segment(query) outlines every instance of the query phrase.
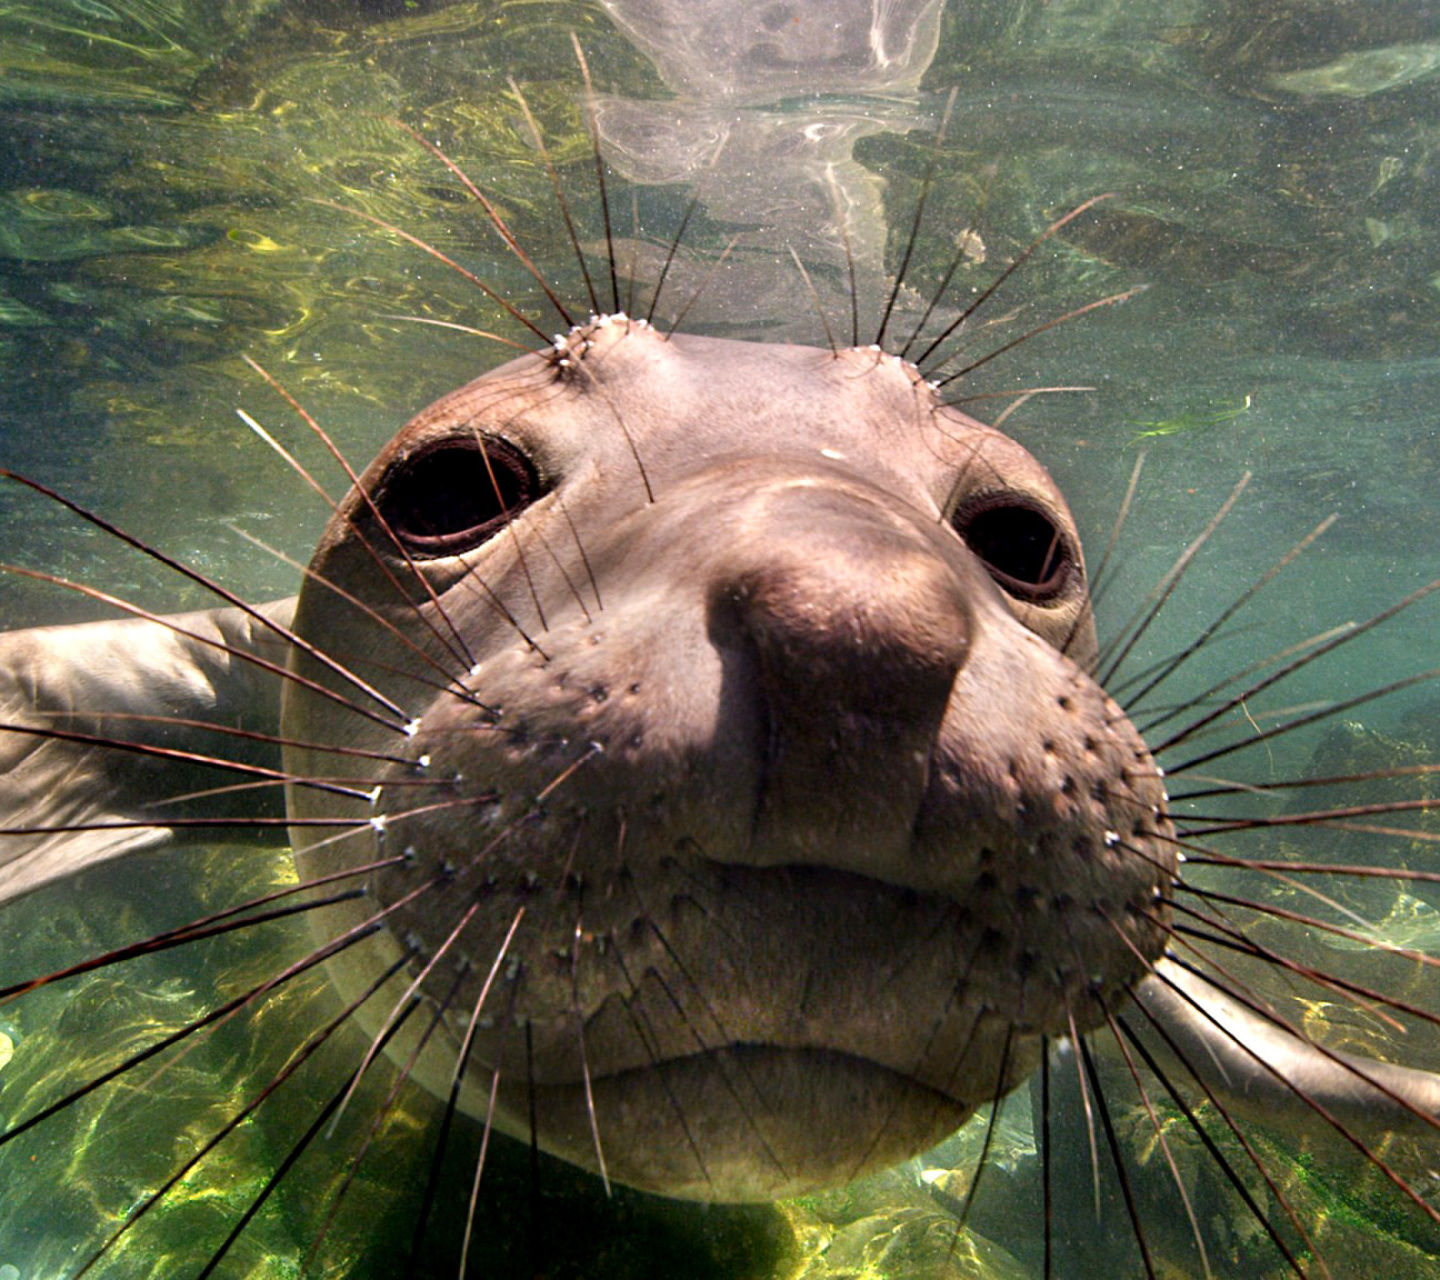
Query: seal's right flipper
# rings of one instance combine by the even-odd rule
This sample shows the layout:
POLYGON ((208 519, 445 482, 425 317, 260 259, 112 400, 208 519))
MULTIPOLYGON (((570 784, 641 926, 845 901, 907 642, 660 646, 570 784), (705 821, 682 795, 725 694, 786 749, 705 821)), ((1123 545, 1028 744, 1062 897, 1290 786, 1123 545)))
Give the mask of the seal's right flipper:
MULTIPOLYGON (((280 769, 279 745, 265 739, 278 731, 281 678, 273 668, 285 665, 287 642, 237 609, 225 608, 154 620, 130 619, 0 633, 0 903, 76 872, 171 839, 181 830, 206 830, 230 818, 239 823, 284 813, 278 782, 267 785, 255 769, 280 769), (211 759, 239 765, 245 777, 205 762, 211 759), (223 726, 242 726, 247 736, 238 737, 223 726)), ((281 626, 288 625, 294 602, 286 599, 258 611, 281 626)))
POLYGON ((1154 974, 1136 987, 1134 994, 1159 1036, 1143 1035, 1153 1050, 1183 1078, 1192 1074, 1209 1094, 1221 1096, 1232 1113, 1298 1136, 1324 1137, 1331 1129, 1345 1142, 1372 1142, 1383 1133, 1415 1134, 1430 1142, 1440 1130, 1440 1074, 1324 1048, 1272 1020, 1221 985, 1168 959, 1158 962, 1154 974))

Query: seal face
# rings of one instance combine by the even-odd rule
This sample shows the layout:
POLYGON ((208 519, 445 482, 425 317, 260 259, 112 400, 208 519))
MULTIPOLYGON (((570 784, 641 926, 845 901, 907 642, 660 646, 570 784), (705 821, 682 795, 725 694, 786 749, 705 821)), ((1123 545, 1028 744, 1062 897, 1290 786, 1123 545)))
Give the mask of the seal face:
POLYGON ((300 743, 344 743, 389 755, 370 800, 292 785, 293 840, 305 875, 361 863, 353 838, 340 850, 311 819, 366 817, 377 856, 405 852, 404 865, 376 873, 356 925, 381 912, 387 938, 332 962, 341 988, 356 994, 404 955, 396 995, 414 989, 444 1014, 434 1043, 402 1028, 387 1045, 433 1092, 447 1094, 462 1045, 471 1055, 463 1104, 509 1131, 536 1134, 546 1149, 635 1185, 698 1199, 768 1199, 846 1180, 924 1149, 1034 1070, 1041 1037, 1090 1029, 1161 954, 1175 859, 1161 776, 1135 729, 1083 669, 1094 652, 1083 563, 1073 520, 1047 472, 1013 440, 941 404, 913 367, 873 349, 827 351, 670 336, 621 316, 599 319, 441 399, 412 420, 368 470, 327 527, 294 622, 409 718, 404 752, 383 717, 357 714, 339 674, 296 648, 282 711, 290 775, 316 779, 335 767, 300 743))

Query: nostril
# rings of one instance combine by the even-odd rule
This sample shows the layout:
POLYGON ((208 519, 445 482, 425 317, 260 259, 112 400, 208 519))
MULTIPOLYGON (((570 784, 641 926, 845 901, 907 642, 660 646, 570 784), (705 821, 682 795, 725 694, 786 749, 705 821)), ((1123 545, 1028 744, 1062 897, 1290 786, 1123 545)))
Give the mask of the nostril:
POLYGON ((780 682, 792 675, 813 691, 818 685, 843 704, 871 707, 877 714, 892 703, 897 714, 917 696, 927 698, 948 690, 964 661, 971 631, 970 610, 959 580, 949 565, 920 547, 870 549, 860 557, 843 548, 809 556, 787 551, 743 570, 720 591, 732 624, 754 648, 767 675, 780 682))

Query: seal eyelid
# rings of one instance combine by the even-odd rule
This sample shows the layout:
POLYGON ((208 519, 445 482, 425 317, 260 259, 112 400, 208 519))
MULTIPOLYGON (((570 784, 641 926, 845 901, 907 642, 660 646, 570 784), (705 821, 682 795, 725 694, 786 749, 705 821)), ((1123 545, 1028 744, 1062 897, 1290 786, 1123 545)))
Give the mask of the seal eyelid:
POLYGON ((490 539, 546 491, 537 467, 522 449, 504 438, 473 433, 434 442, 397 461, 381 480, 374 501, 393 535, 411 556, 422 559, 461 555, 490 539))
POLYGON ((1005 593, 1030 603, 1045 603, 1060 595, 1071 580, 1077 562, 1069 539, 1053 519, 1033 501, 1013 494, 997 494, 959 508, 950 516, 950 523, 1005 593))

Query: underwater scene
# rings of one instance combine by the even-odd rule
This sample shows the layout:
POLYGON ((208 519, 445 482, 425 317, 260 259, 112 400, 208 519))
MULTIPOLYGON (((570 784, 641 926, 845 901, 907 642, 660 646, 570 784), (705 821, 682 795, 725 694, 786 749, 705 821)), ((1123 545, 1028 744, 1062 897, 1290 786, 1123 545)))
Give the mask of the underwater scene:
MULTIPOLYGON (((873 1280, 1440 1275, 1440 822, 1430 810, 1440 764, 1440 420, 1440 11, 1426 0, 840 0, 14 0, 0 19, 0 632, 288 598, 357 474, 426 405, 525 352, 548 349, 593 312, 646 316, 657 330, 791 349, 879 348, 917 361, 946 404, 1011 436, 1050 472, 1084 545, 1097 639, 1084 661, 1163 766, 1174 832, 1157 874, 1185 881, 1165 925, 1171 957, 1305 1047, 1282 1116, 1198 1084, 1210 1029, 1189 1050, 1141 1028, 1123 990, 1001 1036, 963 1116, 882 1161, 858 1085, 852 1118, 797 1091, 773 1108, 864 1177, 776 1182, 783 1195, 706 1194, 610 1173, 586 1066, 576 1135, 526 1140, 528 1022, 459 1105, 424 1055, 496 985, 495 1022, 539 900, 504 919, 448 994, 414 996, 398 926, 373 980, 385 1009, 352 1019, 366 982, 338 983, 306 914, 363 919, 353 871, 291 856, 278 787, 298 780, 269 721, 240 716, 235 747, 250 773, 155 785, 212 817, 115 858, 89 857, 84 814, 34 822, 0 780, 0 1279, 445 1276, 873 1280), (1378 1093, 1306 1085, 1354 1058, 1412 1068, 1378 1093), (39 834, 62 868, 8 889, 5 864, 39 834), (493 1132, 478 1119, 500 1094, 503 1057, 518 1098, 493 1132)), ((565 592, 618 619, 599 540, 581 526, 565 592)), ((655 928, 674 987, 656 999, 697 1037, 721 1016, 675 991, 702 977, 655 928)), ((772 1163, 763 1088, 742 1061, 724 1083, 772 1163)), ((873 981, 896 1006, 919 1003, 927 963, 906 952, 873 981)), ((607 940, 591 899, 528 963, 607 940)), ((697 901, 741 900, 758 888, 692 868, 697 901)), ((712 1132, 669 1093, 701 1172, 712 1132)), ((845 915, 825 880, 794 920, 845 915)), ((0 764, 22 734, 0 683, 0 764)), ((500 460, 482 484, 530 483, 528 464, 500 460)), ((1052 647, 1085 651, 1084 605, 1052 647)), ((538 655, 564 629, 542 615, 525 642, 538 655)), ((1262 1100, 1287 1074, 1241 1063, 1262 1100)), ((917 891, 886 888, 884 909, 904 921, 917 891)), ((485 713, 487 659, 461 663, 485 713)), ((717 414, 749 393, 714 375, 717 414)), ((640 472, 669 455, 626 438, 640 472)), ((975 952, 1029 949, 990 930, 975 952)), ((350 866, 409 852, 379 840, 350 866)), ((342 766, 341 806, 369 796, 342 766)), ((758 952, 745 921, 714 926, 758 952)))

